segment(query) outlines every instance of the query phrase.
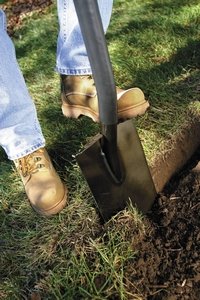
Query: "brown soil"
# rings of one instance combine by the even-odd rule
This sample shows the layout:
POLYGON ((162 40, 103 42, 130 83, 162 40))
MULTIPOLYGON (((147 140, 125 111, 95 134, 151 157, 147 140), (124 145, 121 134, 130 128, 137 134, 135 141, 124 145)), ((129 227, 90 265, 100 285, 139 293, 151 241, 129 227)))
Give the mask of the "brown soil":
POLYGON ((156 201, 152 210, 149 214, 147 224, 149 228, 149 234, 144 237, 144 239, 137 244, 138 256, 131 266, 130 264, 126 270, 126 274, 131 284, 129 288, 133 293, 133 282, 135 288, 134 292, 141 294, 142 299, 163 300, 186 300, 184 299, 195 300, 200 299, 200 202, 200 147, 197 152, 185 169, 177 176, 173 178, 163 192, 156 201))
POLYGON ((35 11, 36 11, 41 14, 43 13, 45 8, 51 5, 54 2, 51 0, 8 0, 10 1, 6 1, 3 5, 0 5, 0 8, 4 8, 2 9, 6 12, 7 20, 7 28, 9 35, 13 35, 16 29, 22 25, 23 19, 31 14, 35 11))

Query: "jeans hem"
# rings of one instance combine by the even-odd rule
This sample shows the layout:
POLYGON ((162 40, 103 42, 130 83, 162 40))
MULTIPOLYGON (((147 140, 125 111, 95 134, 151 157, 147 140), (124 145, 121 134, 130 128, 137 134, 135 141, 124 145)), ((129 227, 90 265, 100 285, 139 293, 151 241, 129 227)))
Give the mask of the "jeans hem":
POLYGON ((12 156, 8 156, 8 159, 13 160, 15 160, 23 157, 28 155, 29 154, 30 154, 39 149, 44 147, 45 146, 45 142, 40 142, 36 144, 23 151, 16 155, 12 156))
POLYGON ((79 69, 64 69, 59 67, 55 67, 55 71, 59 73, 59 74, 66 75, 91 75, 92 73, 92 72, 91 68, 79 69))

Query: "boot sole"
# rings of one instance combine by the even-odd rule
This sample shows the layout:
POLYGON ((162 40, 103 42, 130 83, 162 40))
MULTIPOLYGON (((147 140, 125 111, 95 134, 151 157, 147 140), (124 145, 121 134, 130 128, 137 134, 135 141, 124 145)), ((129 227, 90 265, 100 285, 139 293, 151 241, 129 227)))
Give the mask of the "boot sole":
POLYGON ((33 208, 33 210, 37 212, 39 214, 47 217, 50 216, 57 214, 66 206, 67 202, 67 193, 68 191, 65 185, 63 185, 64 187, 64 195, 61 201, 59 202, 53 207, 47 210, 41 210, 39 209, 35 206, 30 203, 32 208, 33 208))
MULTIPOLYGON (((85 116, 89 117, 95 122, 99 122, 99 114, 89 108, 77 105, 70 105, 63 101, 62 104, 62 109, 63 115, 69 118, 77 118, 77 119, 84 115, 85 116)), ((139 116, 144 114, 150 105, 149 104, 146 100, 142 103, 137 104, 139 105, 130 106, 126 109, 118 110, 118 119, 121 120, 131 119, 131 118, 139 116)))

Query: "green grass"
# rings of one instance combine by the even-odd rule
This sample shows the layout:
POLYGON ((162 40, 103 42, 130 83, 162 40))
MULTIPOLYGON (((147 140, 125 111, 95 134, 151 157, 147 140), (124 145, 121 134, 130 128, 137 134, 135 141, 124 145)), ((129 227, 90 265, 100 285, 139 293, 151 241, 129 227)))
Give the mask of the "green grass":
MULTIPOLYGON (((49 152, 59 173, 69 188, 69 204, 60 215, 49 219, 38 217, 30 208, 21 182, 12 164, 8 161, 4 152, 0 150, 0 222, 1 226, 0 249, 0 299, 27 299, 40 296, 44 299, 144 299, 133 283, 128 282, 128 266, 133 263, 136 255, 133 240, 142 240, 148 232, 145 217, 138 216, 137 212, 131 207, 121 213, 104 226, 100 224, 91 195, 74 157, 92 135, 98 132, 99 128, 88 119, 70 120, 63 117, 60 109, 59 76, 54 72, 57 28, 56 8, 52 5, 42 17, 36 13, 25 19, 23 27, 15 32, 14 39, 18 59, 32 96, 36 105, 49 152)), ((114 5, 113 14, 107 37, 117 85, 126 88, 137 86, 141 87, 150 101, 152 108, 147 114, 136 121, 138 130, 149 162, 154 158, 155 154, 169 139, 188 123, 190 112, 199 116, 199 71, 200 57, 199 53, 200 7, 198 0, 159 0, 117 0, 114 5)))
POLYGON ((152 106, 151 112, 143 118, 138 123, 142 137, 144 149, 149 160, 151 160, 155 153, 166 140, 167 137, 172 135, 178 131, 187 117, 189 104, 191 102, 199 99, 199 94, 196 88, 199 81, 199 64, 200 60, 199 51, 199 47, 200 7, 197 1, 170 1, 143 1, 142 4, 137 1, 118 1, 119 5, 114 12, 113 19, 108 35, 110 43, 110 48, 116 73, 117 84, 122 85, 126 88, 136 85, 142 88, 151 102, 152 106), (121 13, 123 17, 119 18, 121 13))

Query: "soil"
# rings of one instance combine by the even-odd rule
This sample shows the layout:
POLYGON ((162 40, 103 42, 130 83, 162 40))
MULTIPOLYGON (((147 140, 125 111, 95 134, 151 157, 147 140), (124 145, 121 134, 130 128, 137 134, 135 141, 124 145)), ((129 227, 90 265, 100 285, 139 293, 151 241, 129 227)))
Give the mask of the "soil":
MULTIPOLYGON (((132 265, 128 266, 126 272, 130 282, 137 288, 134 292, 140 292, 143 299, 156 300, 160 299, 165 300, 186 300, 184 299, 195 300, 200 299, 200 204, 200 147, 187 166, 176 177, 172 178, 164 190, 162 194, 160 194, 148 216, 147 226, 149 227, 149 234, 142 239, 137 246, 138 256, 132 265)), ((129 289, 133 292, 133 287, 129 289)))
POLYGON ((165 141, 165 144, 162 150, 156 155, 154 159, 151 163, 150 168, 151 173, 157 192, 161 192, 170 179, 175 174, 184 167, 185 163, 188 161, 198 148, 200 139, 200 121, 199 112, 187 110, 187 121, 183 124, 182 128, 179 128, 178 132, 171 137, 168 141, 165 141))
POLYGON ((12 36, 17 28, 19 28, 22 24, 24 19, 35 11, 37 11, 38 15, 43 13, 45 8, 51 5, 54 2, 51 0, 9 0, 4 2, 4 4, 0 5, 0 9, 1 8, 6 12, 7 20, 7 30, 10 36, 12 36))

